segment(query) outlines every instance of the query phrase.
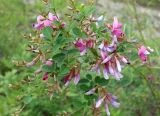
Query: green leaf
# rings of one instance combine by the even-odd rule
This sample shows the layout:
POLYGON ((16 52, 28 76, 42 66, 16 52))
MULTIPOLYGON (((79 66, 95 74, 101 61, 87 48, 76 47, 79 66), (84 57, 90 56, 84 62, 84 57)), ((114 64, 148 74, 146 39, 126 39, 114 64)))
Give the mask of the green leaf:
POLYGON ((98 53, 97 53, 96 49, 89 48, 91 49, 89 49, 95 57, 99 57, 98 53))
POLYGON ((56 62, 58 66, 62 65, 65 58, 65 54, 63 53, 59 53, 57 54, 52 57, 53 61, 55 61, 56 62))
POLYGON ((23 100, 25 104, 29 104, 32 100, 32 96, 25 96, 23 99, 23 100))
POLYGON ((108 40, 110 40, 110 34, 108 33, 105 34, 105 39, 108 40))
POLYGON ((57 42, 55 44, 63 45, 65 42, 65 38, 62 37, 62 36, 58 36, 60 37, 57 37, 55 42, 57 42))
POLYGON ((42 66, 42 70, 45 72, 55 72, 56 68, 56 64, 55 64, 51 66, 44 65, 42 66))
POLYGON ((81 30, 79 28, 75 27, 72 29, 73 34, 77 36, 81 36, 82 34, 81 30))
POLYGON ((67 61, 65 62, 67 62, 69 67, 70 67, 76 64, 76 61, 77 59, 71 56, 70 58, 66 59, 67 61))
POLYGON ((87 102, 88 100, 93 102, 93 99, 97 99, 97 96, 93 94, 91 95, 85 95, 84 98, 87 99, 87 102))
POLYGON ((89 86, 85 84, 80 84, 82 85, 79 85, 81 91, 84 92, 88 91, 90 88, 89 86))
POLYGON ((60 74, 58 75, 64 75, 68 73, 70 69, 68 69, 70 68, 65 65, 62 65, 60 69, 60 74))
POLYGON ((81 17, 86 16, 84 17, 88 16, 94 12, 95 12, 96 9, 95 6, 87 6, 82 9, 81 10, 80 16, 83 16, 81 17))
POLYGON ((98 76, 96 76, 95 81, 96 83, 102 86, 106 86, 108 84, 109 80, 107 80, 98 76))
POLYGON ((67 50, 66 53, 69 55, 79 55, 79 50, 77 49, 69 49, 71 50, 67 50))
POLYGON ((66 54, 60 53, 59 53, 55 55, 51 58, 56 61, 60 59, 64 59, 65 55, 66 54))
POLYGON ((79 82, 79 84, 84 84, 89 83, 89 80, 87 79, 81 79, 79 82))
POLYGON ((92 75, 88 74, 87 73, 86 77, 88 80, 92 80, 92 75))
POLYGON ((50 27, 49 26, 45 27, 42 31, 42 32, 44 35, 46 40, 51 40, 52 36, 53 29, 50 27))
POLYGON ((94 31, 96 32, 97 31, 97 27, 95 23, 93 23, 92 22, 91 27, 93 30, 94 31))
POLYGON ((62 36, 60 34, 58 38, 57 36, 53 44, 53 48, 52 49, 54 53, 57 53, 60 49, 61 48, 65 47, 67 43, 71 42, 71 39, 67 38, 65 38, 62 36))
POLYGON ((52 24, 56 26, 57 27, 61 26, 61 22, 60 22, 56 20, 52 23, 52 24))

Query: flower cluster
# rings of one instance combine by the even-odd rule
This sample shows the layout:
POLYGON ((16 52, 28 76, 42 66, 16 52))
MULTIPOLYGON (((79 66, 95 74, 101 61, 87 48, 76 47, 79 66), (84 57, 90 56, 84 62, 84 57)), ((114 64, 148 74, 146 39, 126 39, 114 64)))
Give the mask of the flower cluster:
POLYGON ((76 70, 76 68, 72 68, 69 73, 65 76, 64 80, 65 84, 65 86, 68 86, 72 78, 74 78, 74 84, 77 85, 80 79, 80 69, 76 70))
POLYGON ((74 43, 76 47, 78 47, 79 50, 81 55, 83 55, 87 52, 87 48, 94 48, 94 40, 90 39, 86 40, 80 39, 78 40, 74 43))
POLYGON ((109 102, 113 107, 118 108, 119 108, 120 105, 121 104, 116 101, 117 97, 112 95, 113 94, 109 93, 107 94, 103 97, 100 97, 96 103, 96 106, 94 107, 99 108, 100 107, 103 102, 104 102, 105 106, 105 110, 108 116, 110 116, 110 114, 108 106, 109 102))
POLYGON ((99 46, 100 56, 101 56, 101 60, 98 60, 96 63, 95 67, 91 68, 97 71, 99 74, 100 72, 100 67, 103 67, 103 74, 105 79, 109 79, 109 75, 113 75, 117 81, 118 80, 119 80, 124 76, 121 74, 122 68, 120 61, 126 64, 129 64, 128 58, 124 57, 126 56, 121 56, 117 51, 118 38, 120 38, 121 35, 125 33, 120 29, 122 28, 122 24, 120 23, 118 23, 118 19, 115 17, 114 16, 114 21, 112 25, 108 24, 107 25, 111 31, 111 42, 109 43, 108 41, 104 40, 102 42, 99 46))
POLYGON ((148 58, 147 55, 148 55, 152 52, 155 51, 149 47, 145 48, 147 47, 141 46, 138 50, 138 54, 141 59, 143 63, 147 63, 146 62, 148 58))
POLYGON ((112 25, 110 24, 106 24, 106 25, 110 30, 112 35, 114 36, 114 35, 119 39, 117 40, 121 41, 123 40, 120 40, 124 38, 120 38, 124 35, 124 31, 123 33, 122 28, 123 25, 120 23, 118 21, 117 17, 114 17, 114 20, 112 25))
POLYGON ((95 108, 99 108, 102 104, 103 102, 105 106, 105 110, 108 116, 110 116, 110 114, 108 106, 110 103, 113 107, 118 108, 119 108, 120 105, 121 104, 116 101, 117 97, 113 95, 112 94, 107 92, 104 88, 100 88, 97 86, 94 88, 93 88, 84 94, 89 95, 90 95, 95 93, 96 89, 99 89, 100 94, 102 94, 101 98, 100 96, 99 98, 95 105, 95 108))
POLYGON ((65 23, 63 22, 61 23, 61 22, 58 17, 58 16, 55 15, 49 12, 48 15, 49 16, 45 16, 39 15, 37 18, 37 24, 33 24, 33 27, 39 29, 37 30, 41 30, 45 27, 49 26, 54 29, 60 28, 63 27, 64 27, 65 23), (54 25, 54 21, 56 21, 60 22, 61 24, 60 23, 59 27, 55 24, 54 25))

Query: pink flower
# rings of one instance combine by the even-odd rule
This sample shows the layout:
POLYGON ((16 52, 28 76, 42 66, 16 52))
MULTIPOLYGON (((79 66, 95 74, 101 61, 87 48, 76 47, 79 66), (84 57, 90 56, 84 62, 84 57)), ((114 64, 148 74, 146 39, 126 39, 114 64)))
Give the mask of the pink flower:
POLYGON ((58 20, 57 16, 56 16, 49 12, 48 17, 49 20, 53 21, 58 20))
POLYGON ((48 60, 48 62, 47 60, 45 64, 48 66, 50 66, 54 63, 50 60, 48 60))
POLYGON ((76 41, 75 46, 79 48, 80 54, 83 55, 86 53, 87 48, 86 43, 83 39, 78 39, 80 40, 76 41))
POLYGON ((103 98, 99 98, 97 102, 96 101, 96 106, 94 107, 99 108, 103 102, 105 98, 104 96, 103 98))
POLYGON ((94 43, 92 39, 86 40, 80 39, 78 40, 74 43, 76 47, 78 47, 80 51, 80 54, 83 55, 87 52, 87 48, 93 48, 94 47, 94 43))
POLYGON ((71 69, 69 73, 65 76, 64 80, 65 84, 65 86, 68 86, 70 82, 72 79, 73 77, 74 79, 74 84, 77 85, 80 79, 80 70, 78 69, 77 73, 75 68, 72 69, 71 69))
POLYGON ((113 54, 108 55, 103 61, 102 64, 106 63, 111 60, 111 59, 113 56, 113 54))
POLYGON ((92 39, 88 39, 90 40, 87 40, 86 45, 88 48, 94 48, 94 43, 92 39))
POLYGON ((92 88, 92 89, 85 93, 85 95, 90 95, 95 93, 96 89, 97 88, 92 88))
POLYGON ((107 102, 105 105, 105 110, 107 114, 107 116, 110 116, 110 113, 107 102))
MULTIPOLYGON (((120 71, 121 71, 121 66, 119 63, 117 67, 117 65, 115 57, 114 60, 112 62, 110 61, 104 65, 106 65, 106 68, 109 74, 114 76, 116 80, 120 80, 123 76, 120 71)), ((119 62, 118 59, 117 62, 119 62)))
POLYGON ((114 17, 113 26, 112 24, 112 29, 111 30, 113 35, 117 35, 116 36, 118 39, 123 33, 123 32, 121 28, 122 28, 122 24, 118 22, 118 21, 117 17, 114 17))
POLYGON ((70 72, 64 79, 65 83, 65 86, 68 86, 70 82, 72 74, 71 76, 70 72))
POLYGON ((138 50, 138 54, 141 59, 143 63, 147 63, 146 62, 148 58, 147 55, 149 55, 152 51, 153 53, 153 49, 149 48, 150 47, 147 48, 143 46, 141 46, 138 50))
POLYGON ((121 66, 119 60, 118 61, 117 57, 115 57, 116 65, 119 72, 121 72, 121 66))
POLYGON ((152 81, 154 80, 154 77, 151 75, 150 74, 147 78, 147 80, 152 81))
MULTIPOLYGON (((114 76, 116 80, 120 80, 123 76, 121 73, 122 67, 120 62, 119 59, 118 55, 117 55, 114 53, 107 55, 107 53, 101 50, 100 53, 101 51, 101 64, 103 68, 103 74, 105 79, 109 79, 109 75, 110 75, 114 76)), ((122 59, 126 62, 128 62, 126 58, 122 57, 122 59)))
POLYGON ((123 57, 125 56, 120 56, 121 61, 126 64, 130 64, 130 63, 127 58, 123 57))
POLYGON ((47 80, 48 78, 48 72, 45 72, 45 73, 42 78, 42 80, 47 80))
POLYGON ((99 45, 99 49, 103 51, 110 52, 114 52, 117 48, 117 44, 116 46, 117 42, 117 37, 115 36, 114 35, 111 39, 112 43, 108 45, 107 46, 107 42, 105 41, 104 41, 99 45))
POLYGON ((76 73, 78 74, 75 74, 74 80, 74 84, 77 85, 80 79, 80 72, 76 73))
POLYGON ((105 97, 107 97, 107 100, 108 98, 110 102, 113 107, 118 108, 119 108, 120 105, 121 104, 116 101, 117 97, 118 96, 113 96, 112 94, 108 94, 110 95, 105 97), (109 97, 110 97, 110 98, 109 99, 109 97))
POLYGON ((106 66, 104 66, 103 71, 104 78, 107 80, 108 79, 109 79, 108 73, 109 74, 106 66))
POLYGON ((102 98, 99 98, 99 99, 96 103, 95 107, 98 108, 99 108, 104 101, 105 105, 105 109, 108 116, 110 116, 110 114, 108 106, 109 102, 113 107, 118 108, 119 108, 120 105, 121 104, 116 101, 117 97, 112 95, 112 94, 109 93, 107 94, 102 98))
MULTIPOLYGON (((39 15, 37 18, 37 24, 32 25, 39 30, 42 30, 44 27, 49 26, 53 28, 54 29, 58 28, 56 26, 52 24, 54 21, 59 21, 60 22, 58 18, 56 17, 58 16, 53 15, 55 14, 49 13, 47 18, 43 17, 45 16, 39 15)), ((61 27, 64 27, 64 23, 63 24, 62 22, 61 27)))

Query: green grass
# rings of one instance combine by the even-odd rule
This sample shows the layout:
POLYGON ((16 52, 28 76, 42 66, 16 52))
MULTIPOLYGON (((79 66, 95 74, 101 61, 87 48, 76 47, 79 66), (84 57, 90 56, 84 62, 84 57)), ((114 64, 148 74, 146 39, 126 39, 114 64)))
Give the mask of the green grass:
POLYGON ((35 15, 37 14, 38 10, 36 9, 40 9, 42 5, 38 3, 38 4, 35 5, 29 4, 28 5, 23 3, 23 0, 14 0, 16 1, 10 0, 1 0, 0 7, 0 17, 1 15, 0 22, 0 41, 1 39, 0 46, 0 73, 4 74, 6 71, 11 70, 12 66, 12 60, 17 58, 17 57, 22 59, 26 56, 24 52, 22 51, 25 51, 24 46, 25 46, 24 42, 24 38, 23 35, 30 32, 30 31, 32 24, 36 18, 35 15), (21 57, 20 55, 21 53, 21 57))
POLYGON ((122 2, 122 1, 124 2, 133 1, 131 2, 135 1, 139 4, 141 5, 150 7, 155 8, 159 8, 160 4, 160 0, 113 0, 115 1, 122 2))

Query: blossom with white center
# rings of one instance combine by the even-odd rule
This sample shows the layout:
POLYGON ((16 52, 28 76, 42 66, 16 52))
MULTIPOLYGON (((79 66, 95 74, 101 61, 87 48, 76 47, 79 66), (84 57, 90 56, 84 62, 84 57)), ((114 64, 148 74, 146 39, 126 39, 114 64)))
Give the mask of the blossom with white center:
POLYGON ((138 50, 138 54, 141 59, 143 63, 147 63, 146 62, 148 58, 147 55, 148 55, 152 52, 155 51, 149 47, 149 48, 144 47, 146 46, 141 46, 138 50))

